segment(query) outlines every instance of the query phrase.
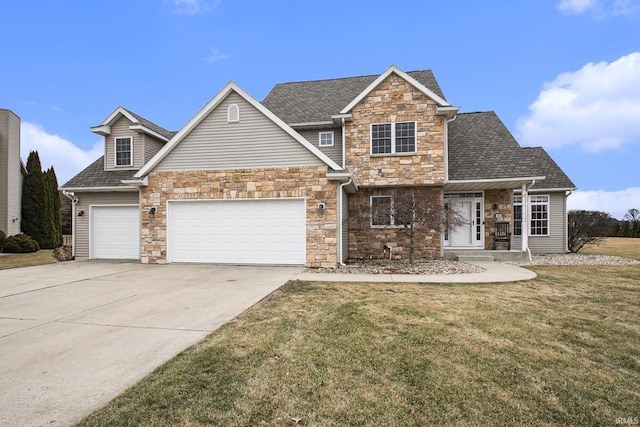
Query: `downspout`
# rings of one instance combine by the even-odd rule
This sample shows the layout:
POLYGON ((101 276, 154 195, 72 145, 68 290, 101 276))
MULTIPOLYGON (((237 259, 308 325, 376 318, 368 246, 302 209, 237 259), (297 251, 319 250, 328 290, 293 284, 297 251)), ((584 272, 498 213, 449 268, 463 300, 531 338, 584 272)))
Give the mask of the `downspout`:
POLYGON ((567 205, 568 197, 572 194, 573 190, 567 190, 565 196, 564 202, 565 222, 565 232, 564 247, 564 251, 565 253, 569 253, 568 245, 569 233, 569 225, 568 216, 567 205))
MULTIPOLYGON (((448 165, 448 127, 450 122, 456 121, 457 115, 455 115, 449 119, 446 119, 446 125, 444 128, 444 151, 443 155, 444 163, 444 182, 447 183, 449 179, 448 172, 449 172, 448 165)), ((441 253, 439 257, 444 258, 444 233, 441 229, 441 253)), ((444 193, 443 191, 442 197, 444 197, 444 193)))
POLYGON ((75 197, 72 193, 67 192, 66 190, 62 190, 62 194, 69 199, 72 203, 72 214, 71 212, 72 220, 72 255, 75 260, 76 250, 76 241, 75 243, 76 235, 76 203, 74 203, 75 197))
POLYGON ((346 138, 345 134, 346 128, 346 122, 344 117, 343 116, 341 120, 342 124, 342 168, 345 169, 345 159, 346 151, 345 144, 346 138))
POLYGON ((343 213, 342 206, 344 202, 343 197, 343 188, 353 182, 353 178, 351 176, 348 181, 339 185, 338 188, 338 200, 337 225, 337 244, 338 262, 340 266, 347 266, 343 261, 343 253, 342 242, 343 244, 342 231, 343 213))

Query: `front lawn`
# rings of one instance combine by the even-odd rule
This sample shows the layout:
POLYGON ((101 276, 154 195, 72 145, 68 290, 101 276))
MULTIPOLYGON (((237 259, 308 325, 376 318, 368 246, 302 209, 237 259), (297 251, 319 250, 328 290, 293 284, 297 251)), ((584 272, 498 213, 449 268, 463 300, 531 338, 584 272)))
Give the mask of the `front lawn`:
POLYGON ((469 285, 374 284, 290 282, 270 297, 181 354, 84 421, 81 425, 153 425, 324 426, 524 425, 615 425, 620 419, 637 420, 640 413, 640 266, 534 266, 538 279, 522 283, 469 285))
POLYGON ((52 255, 52 250, 46 249, 31 253, 7 254, 0 254, 0 269, 5 269, 22 267, 40 265, 59 262, 52 255))

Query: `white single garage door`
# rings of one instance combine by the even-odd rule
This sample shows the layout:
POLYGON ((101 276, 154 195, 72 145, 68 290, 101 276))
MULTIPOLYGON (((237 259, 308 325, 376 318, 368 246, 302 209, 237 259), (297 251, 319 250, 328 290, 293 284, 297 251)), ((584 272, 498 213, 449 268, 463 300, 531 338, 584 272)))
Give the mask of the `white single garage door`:
POLYGON ((169 203, 168 232, 168 262, 236 263, 241 264, 285 264, 298 265, 305 264, 306 243, 305 210, 305 202, 301 199, 270 199, 260 200, 173 201, 169 203))
POLYGON ((140 259, 140 215, 138 206, 92 206, 90 210, 90 225, 91 231, 90 258, 95 259, 140 259))

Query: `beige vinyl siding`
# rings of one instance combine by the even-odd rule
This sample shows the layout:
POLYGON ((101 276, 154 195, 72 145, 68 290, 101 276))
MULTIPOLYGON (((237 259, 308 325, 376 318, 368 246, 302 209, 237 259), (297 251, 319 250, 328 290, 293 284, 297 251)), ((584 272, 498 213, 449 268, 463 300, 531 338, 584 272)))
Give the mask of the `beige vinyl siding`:
POLYGON ((159 140, 149 135, 143 134, 141 136, 143 139, 143 147, 144 145, 143 153, 144 155, 143 164, 145 164, 164 146, 165 142, 159 140))
POLYGON ((22 194, 22 184, 23 180, 21 159, 20 158, 20 118, 11 111, 4 109, 0 109, 0 230, 4 231, 7 236, 20 233, 21 204, 22 194), (19 218, 14 222, 12 218, 19 218))
POLYGON ((349 196, 346 190, 342 189, 342 216, 341 235, 342 243, 341 241, 342 258, 342 262, 344 262, 348 259, 349 251, 349 219, 348 198, 349 196))
POLYGON ((82 193, 74 194, 79 197, 79 201, 75 206, 75 216, 73 219, 75 223, 74 243, 75 251, 76 258, 89 258, 89 238, 90 232, 89 228, 90 220, 90 206, 101 205, 126 205, 139 204, 139 191, 133 191, 131 192, 104 192, 82 193), (76 216, 79 211, 84 211, 84 215, 80 217, 76 216))
POLYGON ((111 126, 111 134, 105 137, 105 170, 136 170, 141 168, 144 164, 142 139, 141 135, 128 128, 133 124, 126 117, 122 116, 111 126), (130 137, 134 140, 132 142, 133 148, 133 166, 115 166, 115 138, 130 137))
POLYGON ((339 165, 342 165, 343 150, 342 149, 342 130, 341 126, 336 128, 325 129, 299 130, 298 132, 314 146, 318 148, 331 159, 339 165), (319 132, 329 132, 334 132, 334 147, 323 147, 319 146, 319 132))
POLYGON ((153 170, 159 171, 238 169, 323 165, 323 162, 297 141, 236 93, 232 93, 222 102, 191 131, 153 170), (228 123, 227 119, 228 106, 236 103, 239 107, 239 122, 228 123))
MULTIPOLYGON (((549 195, 549 236, 529 236, 529 248, 533 254, 562 253, 566 251, 567 228, 566 211, 566 198, 564 192, 557 192, 553 193, 543 192, 536 192, 529 195, 549 195)), ((514 236, 512 244, 512 248, 517 249, 521 248, 521 236, 514 236)))

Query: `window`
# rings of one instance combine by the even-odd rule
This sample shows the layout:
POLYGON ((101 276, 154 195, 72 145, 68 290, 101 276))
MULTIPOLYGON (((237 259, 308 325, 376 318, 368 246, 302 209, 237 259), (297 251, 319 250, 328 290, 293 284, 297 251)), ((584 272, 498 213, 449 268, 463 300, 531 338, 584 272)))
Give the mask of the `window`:
POLYGON ((530 196, 531 222, 530 229, 531 227, 531 235, 548 235, 549 196, 545 195, 540 196, 530 196))
POLYGON ((391 196, 371 196, 371 226, 387 226, 392 225, 391 204, 391 196))
POLYGON ((131 166, 132 164, 132 137, 124 137, 122 138, 115 138, 115 166, 131 166))
POLYGON ((415 134, 416 122, 399 122, 397 123, 371 124, 371 154, 378 154, 412 153, 416 151, 416 136, 415 134))
POLYGON ((239 122, 239 109, 238 105, 235 104, 231 104, 228 108, 228 122, 239 122))
MULTIPOLYGON (((536 195, 529 197, 530 223, 530 228, 529 235, 533 236, 540 235, 549 235, 549 195, 536 195)), ((514 196, 513 208, 514 230, 514 235, 522 235, 522 196, 514 196)))
POLYGON ((522 235, 522 196, 514 196, 513 203, 513 211, 514 231, 514 235, 522 235))
POLYGON ((332 131, 328 132, 319 132, 319 146, 322 147, 329 147, 334 146, 334 133, 335 132, 332 131))

